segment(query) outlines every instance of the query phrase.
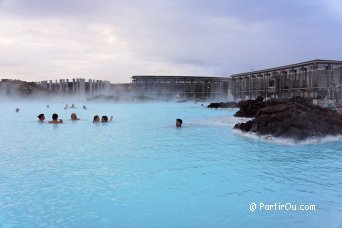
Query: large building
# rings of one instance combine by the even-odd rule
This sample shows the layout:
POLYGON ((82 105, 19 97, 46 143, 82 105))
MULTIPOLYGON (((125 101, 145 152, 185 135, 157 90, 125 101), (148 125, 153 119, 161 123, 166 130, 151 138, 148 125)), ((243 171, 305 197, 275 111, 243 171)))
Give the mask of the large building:
POLYGON ((266 98, 286 98, 294 96, 311 97, 326 97, 333 99, 342 100, 342 61, 322 60, 313 60, 310 61, 283 66, 262 70, 236 74, 230 76, 229 89, 235 99, 240 100, 256 98, 258 96, 262 96, 266 98))
POLYGON ((174 100, 199 100, 222 101, 253 99, 259 96, 266 98, 288 98, 294 96, 310 97, 314 98, 321 97, 338 100, 342 100, 342 61, 328 60, 314 60, 305 62, 288 65, 255 71, 236 74, 226 77, 194 76, 156 76, 140 75, 132 76, 132 84, 112 84, 108 81, 96 80, 91 80, 86 81, 84 78, 52 80, 35 83, 21 83, 14 81, 3 81, 1 88, 6 91, 6 95, 10 93, 11 88, 17 88, 24 93, 28 94, 35 90, 43 90, 55 94, 62 94, 79 95, 83 97, 92 98, 97 97, 102 95, 114 97, 118 99, 122 97, 147 100, 151 99, 174 100))
POLYGON ((132 76, 132 82, 133 90, 137 95, 163 99, 193 100, 203 100, 226 99, 228 95, 228 78, 220 77, 213 77, 191 76, 143 76, 132 76))
POLYGON ((190 76, 132 76, 132 83, 135 92, 141 95, 152 97, 167 98, 195 99, 220 100, 238 100, 253 99, 258 96, 262 96, 266 98, 288 98, 293 96, 312 97, 325 97, 338 100, 342 100, 342 61, 328 60, 313 60, 305 62, 277 67, 261 70, 235 74, 228 77, 212 77, 190 76))

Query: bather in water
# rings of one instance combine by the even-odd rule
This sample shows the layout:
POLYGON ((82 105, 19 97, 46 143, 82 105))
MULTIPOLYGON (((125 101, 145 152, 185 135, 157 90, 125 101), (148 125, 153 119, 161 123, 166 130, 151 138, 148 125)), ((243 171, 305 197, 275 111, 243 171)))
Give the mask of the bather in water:
POLYGON ((63 123, 63 120, 61 119, 58 120, 58 114, 54 113, 52 116, 52 120, 47 123, 58 124, 63 123))
POLYGON ((181 127, 182 125, 182 121, 183 123, 182 119, 176 119, 176 127, 181 127))
POLYGON ((75 121, 76 120, 81 120, 77 117, 76 113, 72 113, 71 116, 71 120, 75 121))
MULTIPOLYGON (((102 122, 108 122, 108 116, 102 116, 101 121, 102 122)), ((112 121, 113 117, 112 115, 111 118, 110 117, 109 121, 112 121)))
POLYGON ((100 122, 100 119, 98 115, 95 115, 93 118, 93 123, 97 123, 100 122))
POLYGON ((44 122, 45 118, 45 115, 44 114, 40 114, 37 116, 39 120, 39 122, 44 122))

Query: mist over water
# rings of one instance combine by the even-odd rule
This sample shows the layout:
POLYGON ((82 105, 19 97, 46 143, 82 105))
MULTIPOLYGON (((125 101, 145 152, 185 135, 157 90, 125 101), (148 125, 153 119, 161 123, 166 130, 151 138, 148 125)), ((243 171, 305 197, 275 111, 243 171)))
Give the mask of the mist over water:
MULTIPOLYGON (((164 94, 152 93, 147 95, 135 90, 131 89, 127 90, 127 88, 123 86, 121 87, 116 84, 116 88, 105 93, 96 93, 90 94, 86 93, 82 94, 62 92, 58 92, 36 91, 28 93, 27 91, 23 92, 18 90, 17 86, 13 86, 9 89, 3 88, 0 87, 0 101, 29 102, 57 102, 55 103, 70 101, 77 102, 106 103, 118 103, 122 102, 126 103, 147 102, 161 102, 190 101, 197 101, 196 99, 190 98, 185 99, 181 99, 173 93, 168 94, 164 94)), ((215 100, 216 102, 221 101, 226 99, 222 97, 217 97, 215 100)), ((204 102, 203 100, 199 100, 199 102, 204 102)))
MULTIPOLYGON (((103 88, 102 87, 93 89, 87 88, 86 90, 84 87, 82 92, 77 91, 73 86, 66 84, 61 85, 57 84, 52 84, 50 89, 47 85, 42 85, 35 82, 28 82, 17 80, 2 79, 0 82, 0 101, 31 101, 62 102, 66 101, 91 102, 97 103, 102 102, 116 103, 125 102, 153 102, 183 102, 187 101, 202 102, 220 102, 228 100, 228 95, 216 94, 214 98, 210 98, 209 94, 186 95, 181 92, 176 94, 174 90, 163 89, 163 91, 157 89, 155 90, 146 91, 145 89, 136 87, 132 84, 110 84, 109 87, 103 88), (64 86, 68 86, 66 90, 64 86)), ((90 82, 86 86, 90 87, 90 82)))

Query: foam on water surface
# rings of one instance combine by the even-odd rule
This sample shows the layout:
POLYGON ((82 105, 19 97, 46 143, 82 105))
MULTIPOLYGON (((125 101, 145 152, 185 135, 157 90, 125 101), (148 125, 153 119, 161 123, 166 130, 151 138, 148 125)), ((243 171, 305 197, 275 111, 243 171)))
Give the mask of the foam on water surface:
POLYGON ((243 137, 259 140, 260 140, 267 143, 273 143, 287 145, 292 146, 316 144, 321 144, 333 142, 341 142, 342 140, 342 135, 338 135, 334 136, 330 135, 323 137, 311 137, 304 140, 298 140, 290 138, 276 137, 275 137, 271 135, 259 135, 255 133, 251 132, 242 132, 241 130, 233 129, 234 133, 243 137))

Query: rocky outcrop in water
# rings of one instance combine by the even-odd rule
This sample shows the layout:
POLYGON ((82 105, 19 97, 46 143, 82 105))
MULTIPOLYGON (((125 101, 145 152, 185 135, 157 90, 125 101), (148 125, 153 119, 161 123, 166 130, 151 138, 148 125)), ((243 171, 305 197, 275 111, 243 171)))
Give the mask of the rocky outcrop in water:
POLYGON ((221 102, 219 103, 211 103, 206 107, 209 108, 236 108, 238 107, 236 102, 221 102))
POLYGON ((318 106, 312 104, 312 100, 305 99, 301 97, 294 97, 290 99, 273 99, 263 102, 263 99, 260 97, 253 101, 243 101, 238 104, 240 109, 236 114, 236 116, 243 117, 253 117, 253 119, 245 123, 239 123, 234 126, 235 129, 239 129, 244 132, 254 132, 259 135, 270 135, 274 137, 280 137, 291 138, 297 140, 302 140, 311 137, 342 134, 342 115, 329 109, 318 106))
POLYGON ((237 112, 236 112, 234 116, 237 117, 243 117, 252 118, 259 110, 265 106, 264 101, 263 103, 264 98, 259 96, 254 100, 249 100, 241 101, 236 105, 241 109, 237 112))

